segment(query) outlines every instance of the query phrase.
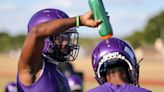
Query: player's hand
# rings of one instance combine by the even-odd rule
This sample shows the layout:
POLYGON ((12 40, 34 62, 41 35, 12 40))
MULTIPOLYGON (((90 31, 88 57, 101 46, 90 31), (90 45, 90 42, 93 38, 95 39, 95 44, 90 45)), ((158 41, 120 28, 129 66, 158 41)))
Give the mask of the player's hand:
POLYGON ((100 23, 101 25, 101 21, 99 20, 94 20, 92 15, 91 11, 88 12, 84 14, 85 15, 80 16, 80 23, 82 26, 95 27, 97 27, 100 23))

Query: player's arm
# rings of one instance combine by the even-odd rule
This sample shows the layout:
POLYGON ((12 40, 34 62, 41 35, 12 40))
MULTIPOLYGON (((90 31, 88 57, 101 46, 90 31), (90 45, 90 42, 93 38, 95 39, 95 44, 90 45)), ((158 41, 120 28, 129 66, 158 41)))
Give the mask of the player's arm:
MULTIPOLYGON (((18 67, 18 75, 21 82, 26 85, 29 85, 37 80, 37 75, 41 74, 38 72, 41 70, 42 66, 42 50, 44 46, 44 39, 48 36, 55 34, 57 34, 63 32, 69 28, 74 27, 76 23, 76 19, 74 16, 73 18, 69 18, 54 20, 42 23, 32 28, 32 29, 28 35, 27 36, 22 49, 21 54, 19 58, 18 67)), ((95 21, 91 19, 91 12, 89 12, 81 16, 80 17, 80 22, 81 26, 85 26, 96 27, 100 23, 99 21, 95 21)))

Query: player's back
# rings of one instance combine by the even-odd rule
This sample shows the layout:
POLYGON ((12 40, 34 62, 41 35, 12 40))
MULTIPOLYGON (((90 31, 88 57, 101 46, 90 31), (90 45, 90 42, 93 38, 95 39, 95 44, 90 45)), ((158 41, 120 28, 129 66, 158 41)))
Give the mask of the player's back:
POLYGON ((106 83, 98 87, 92 89, 86 92, 152 92, 143 88, 137 87, 129 84, 119 85, 113 85, 110 83, 106 83))
POLYGON ((70 92, 70 90, 67 80, 63 74, 61 74, 57 67, 57 65, 51 63, 46 61, 44 61, 44 66, 45 66, 43 70, 43 72, 39 79, 34 83, 29 86, 26 86, 22 84, 19 80, 19 78, 17 78, 17 80, 18 92, 70 92))

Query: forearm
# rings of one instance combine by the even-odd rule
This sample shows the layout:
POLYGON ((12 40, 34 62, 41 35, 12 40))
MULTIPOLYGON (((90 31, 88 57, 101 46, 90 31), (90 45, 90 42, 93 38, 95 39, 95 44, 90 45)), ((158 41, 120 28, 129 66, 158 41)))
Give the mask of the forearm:
POLYGON ((32 33, 36 33, 36 37, 37 36, 42 38, 43 36, 43 38, 49 36, 53 34, 58 34, 65 31, 66 30, 72 27, 75 27, 76 25, 76 19, 74 16, 73 18, 69 18, 61 19, 54 20, 42 23, 33 28, 32 32, 33 30, 34 32, 32 33))

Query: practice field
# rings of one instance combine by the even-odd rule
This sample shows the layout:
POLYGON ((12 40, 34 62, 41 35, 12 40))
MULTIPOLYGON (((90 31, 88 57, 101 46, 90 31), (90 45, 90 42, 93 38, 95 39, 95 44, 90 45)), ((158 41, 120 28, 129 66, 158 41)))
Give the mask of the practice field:
MULTIPOLYGON (((141 64, 140 76, 140 80, 141 86, 146 88, 149 89, 150 89, 154 92, 164 92, 164 62, 149 62, 143 61, 141 64)), ((6 56, 8 55, 0 54, 0 92, 4 92, 4 88, 7 83, 13 81, 15 82, 16 77, 17 65, 17 58, 6 56)), ((91 61, 89 57, 88 59, 87 57, 83 59, 79 58, 74 62, 71 63, 74 65, 75 70, 84 72, 84 90, 87 90, 94 87, 98 85, 94 79, 93 72, 91 65, 91 61)))

